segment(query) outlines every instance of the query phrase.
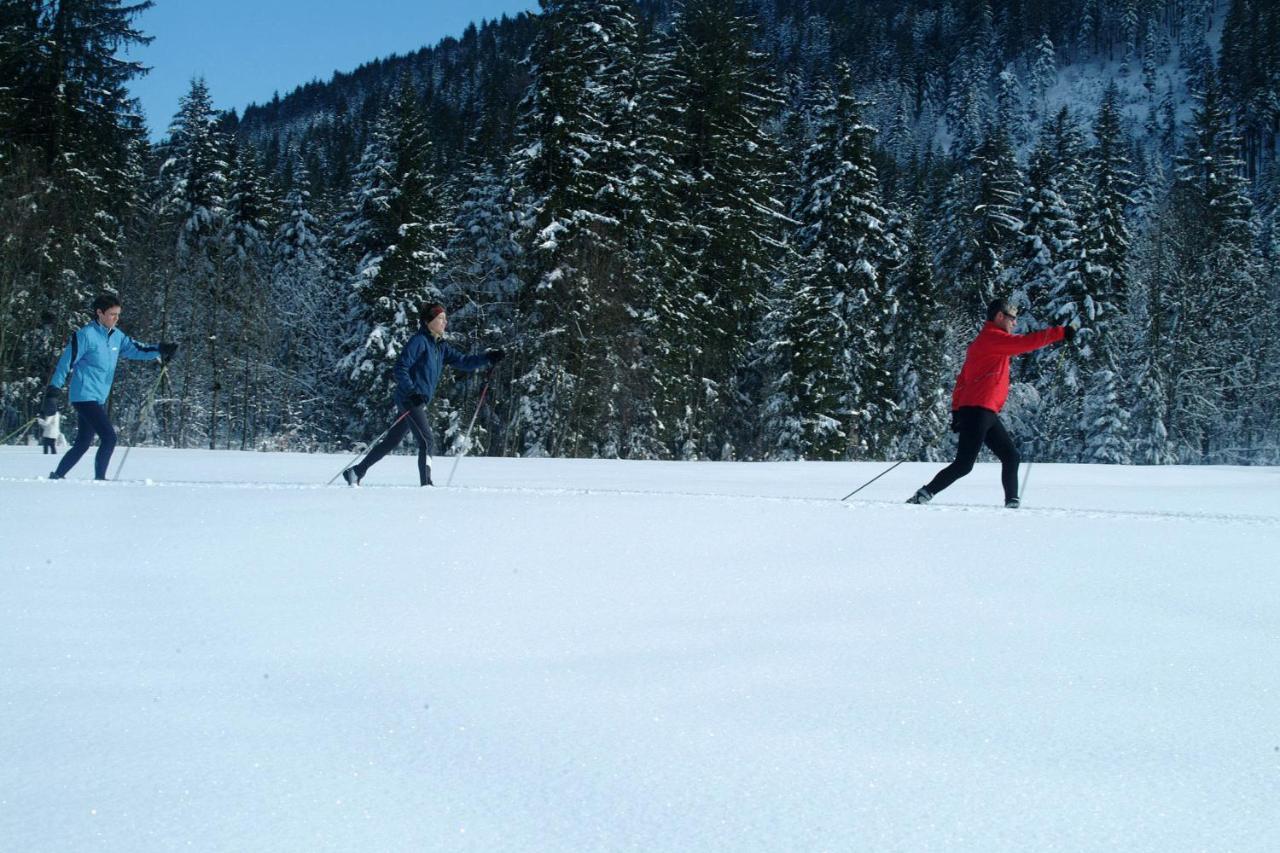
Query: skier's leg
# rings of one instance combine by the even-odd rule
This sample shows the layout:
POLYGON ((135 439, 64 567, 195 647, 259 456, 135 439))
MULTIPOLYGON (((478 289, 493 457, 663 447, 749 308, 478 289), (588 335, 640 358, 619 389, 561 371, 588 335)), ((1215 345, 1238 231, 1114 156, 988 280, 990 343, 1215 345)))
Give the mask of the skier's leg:
POLYGON ((940 471, 924 488, 932 495, 936 495, 959 479, 970 473, 980 451, 987 426, 986 414, 994 416, 994 414, 978 408, 967 407, 958 411, 957 416, 960 427, 956 459, 948 466, 940 471))
POLYGON ((406 417, 400 419, 383 438, 368 453, 365 458, 353 467, 359 477, 363 478, 369 469, 399 444, 408 428, 410 418, 406 417))
POLYGON ((73 408, 77 411, 78 425, 76 439, 71 448, 67 451, 51 476, 54 479, 61 479, 74 467, 91 446, 96 433, 93 420, 86 413, 86 406, 96 406, 96 403, 73 403, 73 408))
POLYGON ((1018 472, 1020 457, 1015 444, 997 415, 985 436, 985 444, 1000 460, 1002 465, 1001 478, 1006 502, 1018 500, 1018 472))
POLYGON ((95 428, 99 437, 99 447, 95 457, 95 480, 105 480, 111 457, 117 442, 117 435, 110 421, 105 407, 97 403, 86 404, 93 407, 87 410, 90 416, 96 421, 95 428))
POLYGON ((427 415, 425 406, 419 406, 411 410, 409 420, 418 444, 418 467, 421 486, 433 485, 431 477, 431 464, 434 447, 433 435, 427 415))

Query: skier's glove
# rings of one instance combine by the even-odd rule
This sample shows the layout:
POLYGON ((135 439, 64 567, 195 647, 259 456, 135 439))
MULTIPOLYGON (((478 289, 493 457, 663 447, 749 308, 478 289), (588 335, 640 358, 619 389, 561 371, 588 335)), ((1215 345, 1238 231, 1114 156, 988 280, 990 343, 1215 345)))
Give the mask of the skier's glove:
POLYGON ((162 343, 159 345, 160 359, 162 364, 166 364, 173 359, 179 347, 178 343, 162 343))
POLYGON ((1064 340, 1067 342, 1072 342, 1077 334, 1078 328, 1077 326, 1070 324, 1063 325, 1064 335, 1064 340))
POLYGON ((409 395, 406 399, 407 406, 411 408, 425 405, 427 401, 421 394, 414 392, 409 395))
POLYGON ((51 417, 57 412, 59 400, 61 395, 61 390, 52 385, 48 385, 44 394, 40 410, 40 417, 45 418, 51 417))
POLYGON ((961 428, 960 425, 958 411, 953 410, 951 413, 950 427, 950 431, 954 433, 959 433, 961 428))
POLYGON ((496 365, 505 358, 505 351, 501 349, 494 349, 486 352, 486 355, 489 361, 490 366, 496 365))

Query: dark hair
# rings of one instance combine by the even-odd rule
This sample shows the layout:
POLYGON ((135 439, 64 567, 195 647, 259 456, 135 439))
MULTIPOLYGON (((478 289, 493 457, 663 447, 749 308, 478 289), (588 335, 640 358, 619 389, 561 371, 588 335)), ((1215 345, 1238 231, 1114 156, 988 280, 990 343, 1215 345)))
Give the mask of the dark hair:
POLYGON ((445 307, 439 303, 423 302, 419 308, 419 319, 420 325, 424 327, 442 313, 446 313, 445 307))
POLYGON ((102 311, 107 311, 113 308, 122 306, 120 299, 115 293, 104 291, 94 298, 92 304, 92 308, 95 312, 102 311))
POLYGON ((1010 300, 1006 299, 997 299, 990 302, 987 308, 986 321, 994 321, 997 315, 1002 312, 1010 316, 1015 316, 1014 308, 1010 300))

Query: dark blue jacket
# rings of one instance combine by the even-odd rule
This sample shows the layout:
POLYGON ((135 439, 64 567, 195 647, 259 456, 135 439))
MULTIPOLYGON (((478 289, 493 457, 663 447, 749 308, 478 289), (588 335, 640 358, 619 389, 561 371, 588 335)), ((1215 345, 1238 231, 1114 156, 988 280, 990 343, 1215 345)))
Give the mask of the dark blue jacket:
POLYGON ((435 339, 427 330, 419 330, 410 340, 397 359, 393 372, 396 383, 395 402, 400 409, 407 408, 407 398, 414 393, 421 395, 429 403, 433 397, 445 364, 462 371, 475 371, 490 365, 487 354, 465 355, 444 341, 435 339))
POLYGON ((108 330, 95 320, 78 330, 62 353, 49 384, 60 389, 65 385, 68 373, 71 374, 70 399, 72 403, 93 401, 104 404, 110 392, 118 360, 122 356, 128 359, 146 361, 160 359, 159 347, 138 344, 118 329, 108 330))

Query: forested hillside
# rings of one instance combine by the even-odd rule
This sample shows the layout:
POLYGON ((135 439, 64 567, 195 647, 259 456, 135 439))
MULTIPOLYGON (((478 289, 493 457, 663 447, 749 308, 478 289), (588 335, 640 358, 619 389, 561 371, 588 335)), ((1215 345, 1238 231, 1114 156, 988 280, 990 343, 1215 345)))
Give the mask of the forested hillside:
MULTIPOLYGON (((342 448, 380 433, 392 419, 390 366, 413 329, 419 300, 444 301, 459 347, 506 347, 473 435, 476 453, 630 458, 923 459, 946 455, 950 383, 987 300, 1008 294, 1021 306, 1021 331, 1074 320, 1083 327, 1074 345, 1017 360, 1007 416, 1029 459, 1128 463, 1280 463, 1280 370, 1276 302, 1280 292, 1280 5, 1252 0, 543 0, 541 14, 485 23, 407 56, 384 58, 236 114, 221 114, 201 80, 180 103, 164 142, 149 145, 127 88, 140 69, 119 55, 145 36, 132 22, 149 4, 110 0, 0 0, 0 426, 7 432, 31 416, 59 350, 97 289, 119 290, 130 335, 183 343, 154 405, 141 412, 143 376, 123 373, 119 416, 153 444, 245 448, 342 448)), ((432 406, 442 452, 457 449, 483 380, 456 375, 432 406)))

